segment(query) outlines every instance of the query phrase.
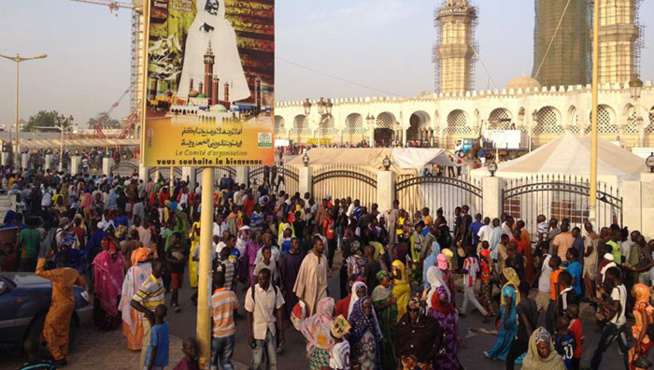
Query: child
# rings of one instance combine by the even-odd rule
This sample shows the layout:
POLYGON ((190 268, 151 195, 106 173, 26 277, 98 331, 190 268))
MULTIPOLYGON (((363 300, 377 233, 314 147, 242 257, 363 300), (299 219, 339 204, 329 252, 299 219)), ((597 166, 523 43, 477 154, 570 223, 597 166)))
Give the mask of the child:
POLYGON ((492 286, 491 282, 493 267, 491 257, 491 252, 488 246, 488 242, 484 241, 482 244, 482 249, 480 252, 481 258, 480 267, 481 271, 480 302, 484 308, 488 313, 488 317, 495 317, 495 313, 492 301, 492 286))
POLYGON ((161 370, 166 366, 168 366, 169 358, 169 329, 168 324, 164 320, 167 313, 167 307, 161 303, 155 310, 155 324, 151 329, 151 337, 149 347, 147 348, 147 352, 144 370, 161 370))
POLYGON ((234 368, 232 362, 235 335, 234 312, 239 306, 239 303, 235 293, 225 286, 225 275, 221 272, 216 272, 213 278, 214 292, 211 299, 212 320, 213 324, 212 337, 212 350, 213 354, 212 363, 217 367, 219 363, 222 369, 227 369, 234 368))
POLYGON ((539 312, 543 312, 547 310, 551 295, 550 288, 550 277, 553 271, 552 267, 550 265, 551 256, 549 253, 549 243, 541 242, 540 245, 540 249, 542 252, 542 256, 540 260, 539 270, 535 279, 538 281, 538 293, 536 299, 536 301, 539 312))
POLYGON ((560 269, 561 261, 560 257, 556 256, 552 256, 549 260, 549 265, 552 270, 550 277, 550 298, 548 306, 546 313, 546 328, 548 332, 553 333, 555 328, 557 306, 557 302, 559 294, 558 286, 559 276, 562 270, 560 269))
POLYGON ((459 314, 460 317, 465 317, 468 306, 468 302, 471 302, 479 311, 484 316, 488 316, 488 313, 482 306, 476 298, 474 290, 478 274, 480 271, 478 262, 475 256, 476 249, 471 245, 467 245, 465 248, 467 255, 466 259, 464 260, 462 272, 463 272, 464 292, 464 298, 462 308, 459 314))
POLYGON ((559 275, 558 283, 560 292, 557 307, 556 317, 558 318, 564 316, 567 309, 569 305, 574 304, 579 304, 579 298, 571 284, 572 281, 572 277, 568 271, 562 271, 559 275))
POLYGON ((262 260, 258 262, 255 266, 254 271, 255 278, 263 268, 270 270, 271 274, 271 282, 277 282, 277 267, 275 262, 272 258, 272 254, 271 247, 265 245, 262 249, 262 260))
POLYGON ((557 328, 556 333, 554 337, 555 347, 557 351, 564 361, 567 369, 571 370, 571 365, 574 352, 576 346, 575 338, 568 328, 569 324, 569 320, 565 317, 562 317, 557 320, 557 328))
POLYGON ((28 338, 24 344, 24 350, 28 357, 28 362, 24 363, 20 368, 20 370, 49 370, 56 369, 53 362, 49 360, 45 360, 39 359, 39 344, 37 339, 33 338, 28 338))
POLYGON ((571 370, 580 370, 580 360, 582 356, 583 352, 582 343, 583 345, 582 332, 582 323, 579 317, 579 306, 575 304, 569 304, 566 313, 566 317, 570 320, 570 324, 568 328, 573 335, 575 340, 576 345, 571 362, 571 370))
POLYGON ((185 356, 177 365, 173 370, 198 370, 199 368, 197 357, 197 343, 194 337, 187 337, 183 342, 183 347, 182 349, 185 356))
POLYGON ((178 291, 182 286, 184 270, 185 268, 186 254, 181 242, 181 234, 178 232, 174 232, 171 237, 170 246, 166 255, 166 262, 168 263, 170 272, 172 293, 171 296, 171 306, 177 314, 182 309, 180 309, 178 301, 178 291))
POLYGON ((350 370, 350 364, 349 360, 350 356, 350 343, 344 338, 348 333, 351 327, 348 321, 340 314, 332 323, 330 331, 332 336, 334 339, 336 344, 331 348, 329 364, 330 369, 339 370, 350 370))

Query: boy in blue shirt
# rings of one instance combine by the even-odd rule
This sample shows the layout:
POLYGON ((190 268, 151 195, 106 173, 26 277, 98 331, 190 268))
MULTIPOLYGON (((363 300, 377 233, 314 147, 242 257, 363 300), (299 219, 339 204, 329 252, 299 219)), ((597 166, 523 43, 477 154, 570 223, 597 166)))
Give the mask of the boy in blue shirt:
POLYGON ((147 350, 147 354, 145 364, 145 370, 163 370, 164 367, 168 365, 169 359, 169 329, 168 325, 164 320, 167 313, 167 307, 161 303, 155 310, 155 324, 151 329, 151 334, 150 344, 147 350))
POLYGON ((581 287, 582 281, 582 275, 583 267, 578 260, 579 256, 577 248, 571 247, 566 253, 566 258, 569 262, 566 270, 570 274, 572 278, 572 282, 571 282, 577 296, 582 297, 582 291, 581 287))

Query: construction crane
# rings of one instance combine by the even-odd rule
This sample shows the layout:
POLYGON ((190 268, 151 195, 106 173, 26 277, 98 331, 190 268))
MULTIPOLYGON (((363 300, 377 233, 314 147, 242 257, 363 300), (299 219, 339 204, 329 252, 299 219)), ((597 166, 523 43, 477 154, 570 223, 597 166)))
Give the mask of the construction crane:
MULTIPOLYGON (((112 14, 117 17, 119 9, 128 9, 132 11, 131 57, 131 71, 130 86, 110 108, 106 112, 107 116, 119 105, 122 100, 128 93, 132 92, 131 104, 131 113, 123 122, 121 131, 118 137, 122 139, 127 138, 134 129, 140 117, 139 111, 140 109, 140 94, 142 90, 136 88, 141 79, 139 74, 142 73, 140 63, 142 46, 139 44, 143 42, 140 33, 142 20, 143 0, 132 0, 132 2, 105 0, 70 0, 77 2, 98 5, 107 6, 112 14)), ((94 126, 96 138, 107 138, 102 129, 102 121, 94 126)))

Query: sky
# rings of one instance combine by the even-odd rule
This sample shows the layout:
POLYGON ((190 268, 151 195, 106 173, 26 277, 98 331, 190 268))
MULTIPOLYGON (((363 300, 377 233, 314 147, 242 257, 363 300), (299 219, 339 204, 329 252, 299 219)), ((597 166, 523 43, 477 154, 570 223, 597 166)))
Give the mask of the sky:
MULTIPOLYGON (((388 96, 411 97, 434 89, 434 70, 432 52, 436 37, 433 15, 435 7, 443 0, 276 0, 276 101, 282 101, 324 97, 388 96)), ((88 119, 109 109, 130 85, 130 14, 126 9, 112 15, 107 7, 66 0, 0 0, 0 54, 28 56, 47 53, 48 59, 24 62, 20 66, 20 117, 26 120, 40 110, 55 110, 66 115, 74 115, 76 124, 86 126, 88 119)), ((480 55, 497 86, 502 87, 515 77, 531 75, 533 54, 534 0, 476 0, 472 2, 479 7, 479 23, 476 34, 480 55)), ((0 58, 0 126, 13 124, 15 107, 15 64, 0 58)), ((654 49, 648 47, 654 39, 654 28, 643 15, 654 14, 654 1, 645 1, 641 7, 641 22, 646 26, 641 64, 642 80, 654 78, 654 49)), ((480 64, 476 63, 476 90, 493 88, 490 79, 480 64)), ((111 113, 114 118, 125 117, 129 110, 129 96, 111 113)))

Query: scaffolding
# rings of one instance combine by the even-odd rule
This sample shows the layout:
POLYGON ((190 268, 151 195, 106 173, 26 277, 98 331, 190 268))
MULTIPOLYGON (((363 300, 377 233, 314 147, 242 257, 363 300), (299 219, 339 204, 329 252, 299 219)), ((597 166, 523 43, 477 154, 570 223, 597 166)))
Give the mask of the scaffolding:
POLYGON ((532 77, 540 82, 542 86, 563 86, 585 84, 589 81, 590 48, 588 8, 587 0, 535 0, 534 53, 534 64, 532 72, 532 77))
POLYGON ((464 92, 472 89, 475 82, 475 69, 478 47, 475 37, 479 14, 478 8, 472 5, 466 0, 446 0, 434 11, 434 19, 436 31, 436 42, 434 47, 432 60, 435 68, 435 92, 464 92))
POLYGON ((131 52, 130 75, 130 84, 131 88, 130 103, 130 112, 140 112, 141 108, 143 90, 144 52, 143 14, 136 10, 132 12, 131 31, 131 52))

